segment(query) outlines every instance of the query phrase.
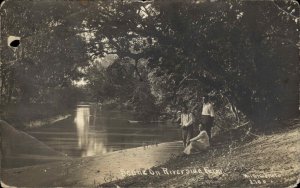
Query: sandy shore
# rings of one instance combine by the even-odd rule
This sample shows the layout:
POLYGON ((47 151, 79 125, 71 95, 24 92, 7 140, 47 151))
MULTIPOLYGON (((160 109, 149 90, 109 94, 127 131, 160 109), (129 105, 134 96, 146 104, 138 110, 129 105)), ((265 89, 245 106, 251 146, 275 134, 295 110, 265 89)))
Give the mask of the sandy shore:
POLYGON ((139 171, 141 172, 141 169, 148 169, 154 166, 162 165, 171 158, 175 157, 182 152, 182 143, 180 141, 174 142, 164 143, 142 147, 128 149, 109 153, 99 156, 65 160, 65 161, 27 167, 10 169, 2 169, 2 180, 5 184, 13 186, 31 187, 33 186, 37 187, 46 186, 75 186, 80 187, 85 186, 89 187, 107 182, 124 178, 125 173, 130 174, 139 171))
POLYGON ((213 147, 206 152, 197 154, 190 156, 180 156, 170 160, 161 166, 152 168, 152 171, 161 171, 162 168, 167 169, 170 171, 175 170, 175 173, 167 175, 163 174, 159 176, 149 176, 139 175, 126 178, 122 180, 116 181, 101 185, 101 187, 114 187, 117 185, 121 187, 205 187, 264 187, 296 187, 296 183, 300 181, 300 165, 299 161, 300 151, 300 118, 287 121, 285 127, 265 134, 260 134, 249 140, 240 141, 233 145, 232 143, 226 144, 223 137, 221 141, 222 145, 213 147), (184 169, 184 173, 180 172, 184 169), (187 174, 186 169, 189 170, 187 174))
POLYGON ((20 187, 88 187, 104 186, 113 187, 119 186, 124 187, 211 187, 217 186, 230 187, 288 187, 296 183, 299 178, 300 167, 299 163, 300 123, 300 119, 295 119, 284 129, 267 134, 263 134, 255 136, 251 140, 238 143, 234 145, 227 143, 222 138, 220 147, 217 145, 206 152, 200 154, 196 154, 188 157, 180 155, 183 149, 180 141, 159 144, 113 152, 100 156, 72 159, 28 167, 1 170, 1 178, 4 183, 8 185, 20 187), (150 168, 152 172, 161 171, 163 168, 176 171, 176 174, 164 175, 151 175, 150 168), (178 173, 177 170, 188 170, 193 173, 178 173), (139 174, 136 176, 123 177, 126 173, 129 175, 139 174), (193 169, 197 169, 198 174, 193 172, 193 169), (215 173, 218 169, 221 173, 215 173), (137 173, 147 173, 147 175, 137 173))

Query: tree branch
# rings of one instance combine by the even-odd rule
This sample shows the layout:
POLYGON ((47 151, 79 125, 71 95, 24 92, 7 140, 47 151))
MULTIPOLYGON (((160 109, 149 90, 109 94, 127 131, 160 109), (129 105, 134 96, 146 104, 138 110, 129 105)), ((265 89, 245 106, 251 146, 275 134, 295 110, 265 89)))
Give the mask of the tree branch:
POLYGON ((294 15, 290 12, 288 12, 275 3, 275 1, 274 0, 272 1, 275 6, 280 10, 286 14, 287 14, 292 17, 296 19, 298 19, 300 18, 294 15))

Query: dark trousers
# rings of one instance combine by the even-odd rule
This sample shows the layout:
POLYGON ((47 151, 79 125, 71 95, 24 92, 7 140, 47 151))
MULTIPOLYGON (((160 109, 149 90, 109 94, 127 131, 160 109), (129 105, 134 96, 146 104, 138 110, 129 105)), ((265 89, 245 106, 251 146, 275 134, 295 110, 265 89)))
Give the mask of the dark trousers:
POLYGON ((207 133, 209 138, 210 141, 211 139, 211 131, 213 124, 213 118, 211 116, 203 115, 202 116, 202 121, 201 121, 203 128, 207 133))
POLYGON ((193 125, 191 125, 187 127, 183 127, 182 130, 182 135, 183 143, 184 147, 186 147, 188 143, 189 143, 191 138, 193 138, 193 125))

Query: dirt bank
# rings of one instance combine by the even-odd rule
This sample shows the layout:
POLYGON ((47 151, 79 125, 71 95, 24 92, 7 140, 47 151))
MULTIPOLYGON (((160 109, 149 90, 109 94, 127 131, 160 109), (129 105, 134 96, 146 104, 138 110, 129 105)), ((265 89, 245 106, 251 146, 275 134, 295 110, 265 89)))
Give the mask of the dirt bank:
POLYGON ((235 144, 222 143, 218 143, 208 151, 187 157, 180 155, 182 150, 181 142, 164 143, 156 145, 147 146, 109 153, 102 156, 82 158, 29 167, 10 169, 2 169, 2 179, 6 184, 15 186, 40 187, 66 186, 87 187, 95 186, 108 187, 143 187, 147 186, 154 187, 212 187, 216 186, 233 187, 285 187, 296 184, 300 170, 299 160, 300 152, 300 126, 299 119, 292 121, 290 125, 283 130, 271 134, 254 136, 252 140, 235 144), (124 180, 124 175, 128 176, 124 180))
POLYGON ((52 117, 39 120, 34 120, 24 124, 26 129, 31 128, 35 128, 47 125, 53 124, 59 121, 61 121, 70 117, 71 117, 71 114, 67 114, 63 115, 59 115, 52 117))
POLYGON ((35 187, 72 186, 81 187, 85 186, 89 187, 119 179, 122 179, 127 172, 139 171, 141 169, 148 169, 154 166, 161 165, 173 157, 181 153, 182 149, 182 142, 171 142, 169 143, 165 143, 154 145, 135 148, 108 153, 102 156, 81 158, 35 166, 11 169, 2 169, 2 179, 5 184, 16 186, 35 187))
POLYGON ((9 123, 11 125, 19 130, 23 130, 27 128, 43 126, 43 125, 55 122, 68 117, 72 111, 73 109, 74 108, 63 106, 55 106, 51 104, 25 104, 27 105, 21 104, 9 104, 4 106, 0 106, 0 119, 5 121, 9 123))
POLYGON ((147 186, 156 187, 243 187, 294 187, 297 181, 299 182, 300 166, 299 155, 300 157, 300 123, 299 119, 295 119, 284 129, 271 134, 254 136, 252 141, 244 143, 232 145, 222 144, 212 148, 205 153, 195 154, 191 156, 181 156, 171 160, 167 163, 157 167, 152 168, 152 171, 158 171, 162 174, 158 176, 141 175, 132 176, 122 180, 100 185, 102 187, 114 187, 117 185, 123 187, 143 187, 147 186))
POLYGON ((29 165, 33 165, 61 160, 67 159, 64 155, 54 150, 46 145, 35 138, 22 131, 17 130, 13 127, 4 121, 0 121, 0 126, 1 134, 0 132, 1 144, 1 168, 24 166, 24 164, 29 165))

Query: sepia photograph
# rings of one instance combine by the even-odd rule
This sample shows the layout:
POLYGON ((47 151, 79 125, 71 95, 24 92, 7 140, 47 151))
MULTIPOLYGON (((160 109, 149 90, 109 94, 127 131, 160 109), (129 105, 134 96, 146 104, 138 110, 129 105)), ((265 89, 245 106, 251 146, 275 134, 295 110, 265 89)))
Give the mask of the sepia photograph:
POLYGON ((299 4, 296 0, 4 0, 0 6, 0 176, 0 187, 110 187, 114 188, 127 187, 204 187, 255 187, 294 188, 300 183, 300 114, 299 51, 300 47, 299 32, 300 17, 299 4))

